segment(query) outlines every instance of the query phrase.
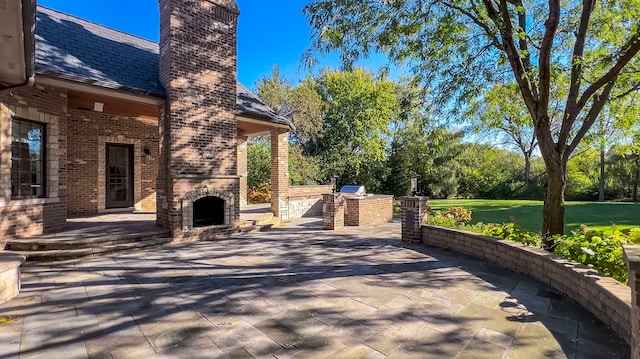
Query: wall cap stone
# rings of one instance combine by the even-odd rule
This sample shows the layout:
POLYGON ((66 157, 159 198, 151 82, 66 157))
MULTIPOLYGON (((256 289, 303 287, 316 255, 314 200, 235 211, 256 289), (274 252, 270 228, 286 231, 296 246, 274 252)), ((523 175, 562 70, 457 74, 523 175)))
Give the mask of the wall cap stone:
POLYGON ((636 245, 624 245, 624 249, 625 259, 630 270, 636 272, 640 272, 640 246, 636 245))
POLYGON ((18 253, 7 251, 0 251, 0 272, 4 272, 11 269, 19 266, 23 264, 26 260, 25 256, 18 253))

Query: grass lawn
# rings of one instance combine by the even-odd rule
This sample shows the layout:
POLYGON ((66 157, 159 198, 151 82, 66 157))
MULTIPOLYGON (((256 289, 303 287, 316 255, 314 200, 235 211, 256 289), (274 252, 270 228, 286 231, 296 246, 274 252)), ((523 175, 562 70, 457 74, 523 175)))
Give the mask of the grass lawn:
MULTIPOLYGON (((461 207, 472 211, 472 223, 482 222, 487 223, 497 223, 510 222, 510 216, 516 217, 516 222, 528 231, 540 233, 542 218, 542 201, 502 200, 430 200, 429 205, 436 210, 446 210, 450 207, 461 207)), ((582 223, 592 228, 608 229, 613 223, 618 229, 623 230, 640 226, 640 203, 600 202, 566 202, 565 225, 565 232, 577 230, 582 223)))

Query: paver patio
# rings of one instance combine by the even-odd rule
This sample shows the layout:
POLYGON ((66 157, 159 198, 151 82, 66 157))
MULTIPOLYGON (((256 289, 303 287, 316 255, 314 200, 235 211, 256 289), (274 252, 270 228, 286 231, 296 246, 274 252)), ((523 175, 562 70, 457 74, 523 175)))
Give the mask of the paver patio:
POLYGON ((321 231, 318 220, 308 219, 271 231, 212 241, 176 245, 110 257, 93 258, 75 262, 25 266, 20 296, 0 306, 0 358, 399 358, 623 358, 629 356, 629 346, 584 309, 540 283, 472 258, 425 247, 400 243, 400 225, 396 223, 370 228, 348 228, 336 231, 321 231))

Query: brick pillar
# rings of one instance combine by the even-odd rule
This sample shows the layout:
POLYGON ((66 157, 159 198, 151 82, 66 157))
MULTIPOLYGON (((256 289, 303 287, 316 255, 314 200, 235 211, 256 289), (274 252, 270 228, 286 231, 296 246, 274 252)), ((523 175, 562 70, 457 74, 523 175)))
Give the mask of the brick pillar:
POLYGON ((426 222, 425 217, 428 207, 428 197, 420 197, 416 196, 414 197, 401 197, 401 210, 402 232, 402 241, 410 243, 422 243, 422 235, 421 226, 426 222))
POLYGON ((625 245, 624 250, 625 256, 629 271, 628 285, 631 289, 632 297, 632 305, 631 309, 632 313, 631 322, 631 359, 640 359, 640 246, 625 245))
POLYGON ((271 174, 270 178, 271 192, 271 208, 274 215, 284 221, 289 220, 288 207, 288 194, 289 184, 288 161, 288 139, 289 131, 278 128, 271 129, 271 174))
POLYGON ((166 105, 159 123, 160 141, 160 152, 157 199, 158 224, 171 230, 175 240, 206 238, 221 231, 215 228, 190 229, 191 223, 183 210, 194 193, 221 193, 225 198, 225 211, 233 214, 229 220, 225 219, 225 226, 234 227, 239 217, 239 184, 236 142, 237 130, 236 117, 236 40, 239 11, 234 0, 159 0, 160 16, 160 37, 159 78, 166 91, 166 105))
POLYGON ((247 153, 248 149, 247 142, 248 138, 245 136, 237 136, 237 166, 238 176, 240 176, 240 190, 239 195, 240 203, 240 207, 245 207, 248 203, 248 170, 247 153))
POLYGON ((343 228, 345 224, 345 213, 346 201, 344 196, 337 194, 323 194, 323 228, 329 230, 333 230, 343 228))

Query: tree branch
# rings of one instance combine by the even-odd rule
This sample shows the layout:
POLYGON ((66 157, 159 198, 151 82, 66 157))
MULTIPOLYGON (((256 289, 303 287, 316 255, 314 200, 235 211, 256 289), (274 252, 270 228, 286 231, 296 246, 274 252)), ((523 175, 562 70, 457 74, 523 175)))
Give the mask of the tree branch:
POLYGON ((538 96, 537 91, 533 85, 516 48, 513 37, 513 30, 506 0, 500 0, 499 11, 494 8, 490 0, 482 0, 490 18, 494 21, 495 25, 499 28, 502 39, 503 47, 503 51, 507 54, 511 67, 528 110, 535 120, 537 98, 538 96))
POLYGON ((615 79, 626 64, 630 62, 640 51, 640 28, 637 33, 633 35, 628 44, 627 50, 625 52, 612 67, 611 69, 600 78, 591 84, 583 93, 576 105, 576 114, 582 110, 591 96, 592 96, 601 88, 615 79))
POLYGON ((599 114, 609 98, 610 93, 614 86, 617 78, 613 78, 604 88, 601 94, 595 96, 592 106, 583 123, 568 147, 563 156, 564 159, 568 159, 571 154, 575 149, 586 134, 591 128, 597 119, 599 114))
POLYGON ((559 23, 560 15, 560 0, 549 0, 549 15, 545 23, 545 32, 541 44, 541 48, 539 54, 539 87, 538 116, 548 116, 548 109, 550 93, 551 61, 551 54, 553 43, 559 23))
POLYGON ((530 53, 528 49, 527 22, 526 14, 522 0, 517 0, 514 5, 518 8, 516 9, 518 20, 518 25, 520 28, 519 41, 519 45, 522 58, 523 64, 527 72, 530 72, 531 68, 531 57, 530 53))
POLYGON ((578 114, 576 111, 576 104, 582 76, 582 60, 584 52, 584 46, 586 39, 586 35, 595 0, 582 0, 583 6, 573 51, 570 78, 570 86, 566 102, 564 114, 558 142, 561 143, 566 143, 570 131, 574 124, 578 114))
POLYGON ((613 99, 617 100, 623 98, 636 91, 640 91, 640 83, 637 84, 628 90, 620 94, 615 96, 613 99))
POLYGON ((496 35, 492 31, 488 24, 480 20, 478 16, 477 11, 474 3, 473 9, 476 13, 475 15, 469 11, 461 7, 455 5, 447 1, 441 2, 441 4, 445 6, 458 11, 467 17, 483 30, 493 45, 500 50, 504 50, 498 39, 496 35))

